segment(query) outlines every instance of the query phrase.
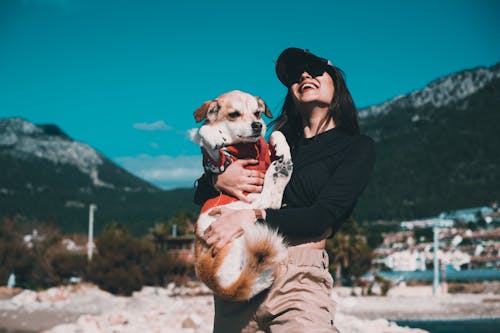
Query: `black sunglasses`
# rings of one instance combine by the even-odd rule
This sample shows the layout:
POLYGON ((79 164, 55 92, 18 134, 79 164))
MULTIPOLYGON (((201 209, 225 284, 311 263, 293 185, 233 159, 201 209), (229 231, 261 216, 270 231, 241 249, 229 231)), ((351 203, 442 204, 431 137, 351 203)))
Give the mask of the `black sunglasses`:
POLYGON ((326 72, 328 64, 321 62, 315 62, 313 63, 309 63, 290 69, 287 74, 286 79, 287 86, 290 87, 295 83, 301 82, 299 81, 303 73, 306 72, 313 77, 317 77, 322 75, 326 72))

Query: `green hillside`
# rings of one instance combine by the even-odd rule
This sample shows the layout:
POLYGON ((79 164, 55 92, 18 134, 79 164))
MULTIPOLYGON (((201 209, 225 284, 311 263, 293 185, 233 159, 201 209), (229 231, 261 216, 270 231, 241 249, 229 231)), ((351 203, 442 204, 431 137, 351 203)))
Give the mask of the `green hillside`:
POLYGON ((183 189, 163 191, 130 173, 87 145, 74 141, 55 125, 34 125, 23 119, 17 118, 0 119, 0 220, 4 217, 11 217, 22 223, 32 222, 53 224, 66 233, 83 232, 87 231, 88 215, 88 207, 92 203, 98 206, 95 216, 95 229, 98 233, 104 226, 113 222, 119 222, 126 226, 129 231, 136 235, 144 234, 157 222, 164 222, 174 215, 177 210, 187 210, 194 211, 198 209, 193 203, 193 189, 183 189))
MULTIPOLYGON (((377 158, 373 176, 354 213, 354 217, 361 221, 410 219, 434 216, 444 211, 485 205, 500 200, 500 98, 500 64, 492 67, 466 71, 435 81, 424 89, 388 102, 389 108, 363 116, 361 120, 362 131, 376 140, 377 158), (446 99, 446 103, 415 103, 415 97, 429 97, 433 100, 446 99)), ((23 119, 9 118, 0 121, 0 219, 5 216, 17 217, 19 221, 33 221, 53 223, 64 232, 86 232, 89 206, 92 202, 98 206, 95 217, 97 233, 104 226, 113 222, 122 222, 134 235, 143 235, 154 223, 167 220, 180 210, 199 211, 193 203, 193 188, 164 191, 131 174, 88 146, 74 141, 55 125, 34 125, 23 119)))
POLYGON ((375 138, 377 145, 377 159, 373 178, 357 207, 355 214, 359 219, 409 219, 436 215, 447 210, 485 205, 500 199, 500 96, 500 79, 495 79, 477 92, 460 101, 441 107, 401 108, 384 115, 369 117, 362 121, 362 131, 375 138))

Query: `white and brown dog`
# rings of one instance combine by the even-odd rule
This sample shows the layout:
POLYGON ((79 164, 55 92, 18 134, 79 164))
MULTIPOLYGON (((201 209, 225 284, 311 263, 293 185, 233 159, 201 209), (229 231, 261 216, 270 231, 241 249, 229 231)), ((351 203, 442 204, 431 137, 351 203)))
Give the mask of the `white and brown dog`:
POLYGON ((193 113, 197 122, 204 120, 203 125, 191 135, 193 140, 202 147, 205 169, 210 172, 221 173, 234 158, 254 158, 260 161, 258 166, 261 170, 267 166, 262 192, 247 194, 253 199, 252 203, 247 203, 224 194, 209 200, 204 204, 196 224, 195 239, 195 267, 197 276, 217 295, 230 300, 239 301, 247 300, 271 286, 275 277, 275 266, 286 258, 286 247, 281 236, 277 232, 262 224, 249 224, 242 235, 226 245, 214 256, 212 249, 201 239, 205 231, 217 218, 208 214, 211 209, 222 205, 234 209, 280 208, 284 189, 289 180, 292 170, 290 150, 282 132, 276 131, 271 134, 269 147, 263 138, 266 128, 262 115, 271 116, 269 109, 262 99, 240 91, 231 91, 220 96, 214 100, 206 102, 193 113))

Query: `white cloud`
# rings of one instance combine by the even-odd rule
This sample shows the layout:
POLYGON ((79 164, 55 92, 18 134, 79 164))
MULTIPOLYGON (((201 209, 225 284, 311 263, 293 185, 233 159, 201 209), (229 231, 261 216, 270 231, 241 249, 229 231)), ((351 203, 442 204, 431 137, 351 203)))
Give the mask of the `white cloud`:
POLYGON ((152 123, 141 122, 143 123, 134 123, 133 126, 135 129, 147 131, 166 131, 174 129, 163 121, 164 120, 160 120, 152 123))
POLYGON ((186 131, 188 137, 190 141, 192 141, 196 143, 199 139, 198 134, 198 128, 192 128, 186 131))
POLYGON ((165 155, 153 156, 141 154, 136 156, 120 157, 113 159, 123 167, 134 174, 162 188, 167 189, 182 187, 192 187, 196 179, 200 177, 203 172, 201 155, 193 156, 183 156, 173 157, 165 155))

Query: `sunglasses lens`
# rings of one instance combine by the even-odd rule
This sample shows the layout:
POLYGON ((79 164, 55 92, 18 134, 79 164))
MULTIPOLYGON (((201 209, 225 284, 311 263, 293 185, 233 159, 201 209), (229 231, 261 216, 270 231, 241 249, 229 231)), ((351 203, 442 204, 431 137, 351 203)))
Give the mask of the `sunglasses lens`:
POLYGON ((307 68, 307 72, 313 77, 321 76, 325 71, 326 69, 325 65, 320 63, 316 63, 318 64, 312 64, 307 68))
POLYGON ((288 77, 289 86, 294 85, 292 84, 300 82, 300 79, 303 73, 306 72, 313 77, 321 76, 326 70, 326 65, 323 63, 311 63, 303 66, 298 67, 290 71, 288 77))

